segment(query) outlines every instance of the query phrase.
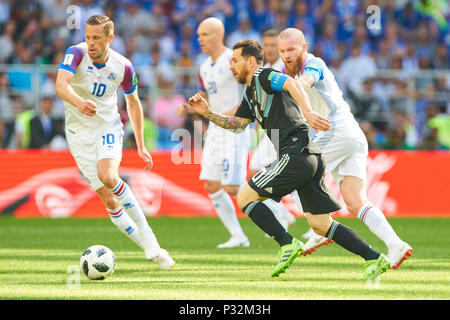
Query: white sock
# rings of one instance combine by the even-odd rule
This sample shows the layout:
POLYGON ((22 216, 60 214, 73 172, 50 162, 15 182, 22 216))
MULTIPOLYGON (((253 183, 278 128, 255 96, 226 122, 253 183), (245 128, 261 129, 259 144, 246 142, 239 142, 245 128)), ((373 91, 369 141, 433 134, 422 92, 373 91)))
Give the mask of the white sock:
POLYGON ((282 204, 273 200, 274 199, 267 199, 263 201, 263 202, 273 213, 276 218, 280 223, 287 231, 288 228, 288 222, 287 217, 286 210, 282 204))
POLYGON ((120 204, 132 219, 133 219, 137 226, 145 253, 147 259, 152 259, 159 255, 159 251, 160 247, 156 238, 150 226, 149 226, 145 216, 138 202, 130 188, 124 181, 120 180, 114 189, 111 190, 114 195, 120 204))
POLYGON ((113 210, 107 209, 111 220, 117 227, 118 229, 134 242, 140 247, 143 248, 141 240, 139 234, 138 229, 135 223, 123 209, 119 206, 117 209, 113 210))
POLYGON ((359 210, 358 214, 358 218, 366 224, 370 231, 376 235, 380 239, 385 243, 388 248, 396 245, 402 242, 393 229, 385 217, 381 210, 374 206, 374 205, 370 203, 365 205, 359 210))
POLYGON ((233 203, 228 193, 223 189, 221 189, 215 193, 209 195, 214 205, 216 211, 219 217, 224 225, 232 236, 244 238, 246 237, 240 225, 235 212, 235 208, 233 203))

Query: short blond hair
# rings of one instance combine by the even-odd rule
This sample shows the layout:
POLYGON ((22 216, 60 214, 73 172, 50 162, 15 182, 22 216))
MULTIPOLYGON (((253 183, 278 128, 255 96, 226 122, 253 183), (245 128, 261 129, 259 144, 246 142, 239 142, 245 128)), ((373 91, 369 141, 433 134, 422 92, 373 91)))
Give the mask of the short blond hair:
POLYGON ((108 36, 114 33, 114 24, 111 19, 108 16, 104 15, 91 15, 86 22, 87 25, 103 25, 104 30, 107 37, 108 36))

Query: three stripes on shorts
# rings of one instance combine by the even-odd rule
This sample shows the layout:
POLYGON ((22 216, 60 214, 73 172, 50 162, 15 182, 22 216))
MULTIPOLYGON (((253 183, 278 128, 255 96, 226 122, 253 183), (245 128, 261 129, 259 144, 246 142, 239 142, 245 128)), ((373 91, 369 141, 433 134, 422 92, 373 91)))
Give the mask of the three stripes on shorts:
POLYGON ((252 179, 256 187, 261 188, 263 188, 278 175, 282 172, 287 165, 290 159, 288 154, 284 154, 281 158, 280 160, 274 168, 267 172, 266 170, 262 170, 257 173, 252 179))

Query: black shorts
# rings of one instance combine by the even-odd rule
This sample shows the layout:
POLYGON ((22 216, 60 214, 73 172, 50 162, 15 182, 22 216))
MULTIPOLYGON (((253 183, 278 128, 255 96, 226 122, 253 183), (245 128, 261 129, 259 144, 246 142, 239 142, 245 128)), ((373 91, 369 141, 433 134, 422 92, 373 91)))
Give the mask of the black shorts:
POLYGON ((279 202, 282 197, 296 190, 298 192, 304 212, 308 212, 312 214, 324 214, 334 212, 341 208, 338 202, 325 185, 324 180, 325 165, 322 154, 312 154, 305 148, 300 151, 289 152, 281 155, 279 161, 270 166, 270 169, 262 169, 248 182, 249 186, 257 192, 262 197, 267 197, 279 202))

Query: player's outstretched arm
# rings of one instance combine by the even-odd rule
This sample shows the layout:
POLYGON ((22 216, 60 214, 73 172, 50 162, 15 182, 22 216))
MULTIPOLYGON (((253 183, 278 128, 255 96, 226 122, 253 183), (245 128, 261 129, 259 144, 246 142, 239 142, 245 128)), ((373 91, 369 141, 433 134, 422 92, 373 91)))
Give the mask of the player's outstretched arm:
POLYGON ((123 95, 125 96, 127 111, 132 125, 138 151, 139 156, 147 163, 146 170, 150 170, 153 166, 153 161, 151 156, 147 150, 145 146, 144 140, 143 127, 144 126, 143 121, 144 117, 141 103, 137 93, 137 88, 133 93, 123 95))
MULTIPOLYGON (((179 116, 183 116, 189 113, 195 113, 197 112, 193 111, 187 103, 184 103, 177 108, 177 115, 179 116)), ((208 96, 207 92, 199 91, 196 93, 200 95, 206 100, 207 100, 208 96)))
POLYGON ((80 97, 73 89, 70 85, 70 83, 74 76, 74 74, 68 71, 63 69, 59 69, 57 74, 56 85, 56 92, 61 99, 69 103, 74 106, 82 113, 89 116, 93 116, 96 115, 97 107, 95 103, 89 100, 86 100, 80 97))
POLYGON ((307 90, 313 86, 315 82, 315 78, 309 73, 304 73, 306 74, 300 75, 297 79, 297 80, 305 90, 307 90))
POLYGON ((247 126, 251 121, 251 119, 244 118, 233 116, 225 116, 217 113, 213 111, 209 108, 208 104, 204 98, 197 94, 188 100, 188 104, 193 110, 206 118, 211 121, 215 124, 223 128, 231 131, 238 134, 244 131, 247 126))
POLYGON ((318 131, 328 131, 330 128, 329 120, 323 117, 312 110, 309 98, 305 90, 301 84, 297 81, 290 77, 286 79, 283 85, 283 89, 289 92, 300 108, 301 112, 308 122, 311 127, 318 131))

